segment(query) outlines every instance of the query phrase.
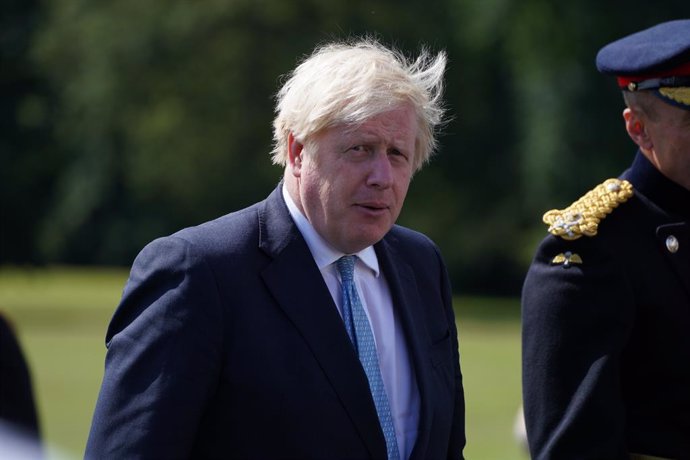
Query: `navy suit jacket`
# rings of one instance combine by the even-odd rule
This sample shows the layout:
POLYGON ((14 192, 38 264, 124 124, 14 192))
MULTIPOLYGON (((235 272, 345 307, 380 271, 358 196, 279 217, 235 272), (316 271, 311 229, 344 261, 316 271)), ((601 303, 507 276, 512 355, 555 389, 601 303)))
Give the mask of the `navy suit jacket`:
MULTIPOLYGON (((364 372, 350 342, 334 302, 302 236, 290 216, 278 186, 267 199, 248 208, 152 242, 136 258, 120 304, 113 317, 105 339, 108 347, 105 373, 86 450, 86 458, 117 458, 386 459, 386 448, 364 372)), ((446 268, 436 247, 427 237, 397 225, 374 247, 389 285, 394 305, 403 327, 421 397, 419 431, 412 459, 461 459, 464 443, 464 404, 456 331, 446 268)))

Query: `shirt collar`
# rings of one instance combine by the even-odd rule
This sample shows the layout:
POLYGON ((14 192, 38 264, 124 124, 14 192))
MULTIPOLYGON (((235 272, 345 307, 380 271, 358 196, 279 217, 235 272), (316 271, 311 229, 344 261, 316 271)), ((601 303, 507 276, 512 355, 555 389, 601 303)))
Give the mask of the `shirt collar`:
MULTIPOLYGON (((332 264, 346 254, 339 251, 334 248, 317 232, 309 221, 302 213, 296 205, 288 192, 285 184, 283 184, 282 191, 283 196, 290 214, 299 230, 306 242, 319 269, 322 270, 332 264)), ((378 260, 373 246, 369 246, 354 254, 372 271, 375 277, 378 277, 380 273, 378 260)))

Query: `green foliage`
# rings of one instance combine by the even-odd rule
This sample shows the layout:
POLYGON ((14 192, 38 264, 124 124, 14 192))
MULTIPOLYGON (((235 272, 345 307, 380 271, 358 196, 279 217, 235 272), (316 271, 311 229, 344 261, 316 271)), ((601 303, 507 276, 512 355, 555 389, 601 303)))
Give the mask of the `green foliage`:
POLYGON ((181 0, 137 0, 14 2, 0 13, 2 24, 11 25, 0 39, 3 68, 1 93, 0 153, 3 166, 0 172, 2 232, 0 243, 0 262, 104 263, 128 265, 141 247, 155 237, 236 210, 266 196, 283 172, 269 162, 273 98, 283 76, 318 43, 370 34, 413 55, 423 45, 448 51, 447 104, 451 118, 442 135, 439 155, 415 179, 400 222, 428 233, 443 249, 457 292, 517 293, 535 244, 545 232, 539 218, 546 209, 565 206, 603 179, 619 174, 632 158, 634 147, 625 134, 619 115, 623 105, 611 78, 598 75, 593 64, 597 50, 610 40, 661 21, 688 15, 687 2, 551 2, 544 0, 396 0, 352 1, 312 0, 207 0, 203 4, 181 0))
POLYGON ((61 158, 49 149, 50 109, 50 96, 45 78, 27 56, 40 18, 40 3, 34 0, 7 0, 0 11, 0 262, 38 262, 42 257, 33 245, 38 236, 35 228, 49 208, 45 198, 50 191, 54 180, 54 171, 60 168, 61 158))
POLYGON ((46 258, 53 261, 127 263, 146 241, 158 235, 235 210, 263 197, 278 182, 282 171, 270 165, 272 96, 278 88, 279 78, 318 42, 367 31, 380 34, 411 22, 393 3, 356 2, 334 8, 330 2, 298 2, 291 6, 282 1, 206 1, 203 8, 185 1, 169 2, 89 2, 70 0, 52 6, 50 20, 35 44, 35 57, 54 81, 60 98, 56 138, 72 158, 62 178, 41 239, 46 258))

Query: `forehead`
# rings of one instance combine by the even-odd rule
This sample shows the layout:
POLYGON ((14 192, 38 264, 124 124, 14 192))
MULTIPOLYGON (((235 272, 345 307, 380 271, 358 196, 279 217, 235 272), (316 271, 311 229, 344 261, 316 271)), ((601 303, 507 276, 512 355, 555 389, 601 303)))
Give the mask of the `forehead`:
POLYGON ((359 136, 367 138, 379 138, 383 140, 402 142, 407 142, 414 141, 418 134, 419 126, 413 110, 406 106, 404 106, 374 115, 358 123, 353 123, 340 125, 339 129, 344 136, 359 136))
POLYGON ((656 111, 661 117, 660 121, 671 127, 678 126, 686 127, 690 122, 690 111, 679 107, 674 106, 666 102, 660 101, 656 104, 656 111))

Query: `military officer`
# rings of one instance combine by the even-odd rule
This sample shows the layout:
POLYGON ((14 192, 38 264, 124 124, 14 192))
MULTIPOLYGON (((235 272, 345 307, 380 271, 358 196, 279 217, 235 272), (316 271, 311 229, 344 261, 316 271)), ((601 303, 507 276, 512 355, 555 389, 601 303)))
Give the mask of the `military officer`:
POLYGON ((523 391, 527 436, 533 459, 690 459, 690 20, 677 20, 657 25, 615 41, 600 50, 595 61, 600 72, 615 76, 626 101, 623 117, 626 130, 638 149, 631 166, 619 177, 606 180, 565 209, 549 211, 543 217, 550 233, 540 244, 526 278, 522 293, 523 391))

